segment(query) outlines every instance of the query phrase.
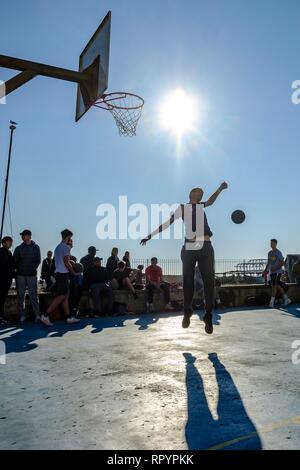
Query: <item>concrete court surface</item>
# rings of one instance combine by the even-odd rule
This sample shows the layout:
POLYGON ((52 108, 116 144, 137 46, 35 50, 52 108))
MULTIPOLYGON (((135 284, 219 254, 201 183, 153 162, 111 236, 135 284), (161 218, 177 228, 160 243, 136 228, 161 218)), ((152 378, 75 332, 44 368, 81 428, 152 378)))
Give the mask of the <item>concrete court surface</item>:
POLYGON ((30 324, 21 328, 17 325, 0 330, 0 339, 6 343, 6 365, 0 365, 0 449, 153 449, 300 449, 300 366, 292 363, 292 354, 300 356, 292 346, 293 341, 300 340, 300 307, 294 305, 286 309, 244 309, 215 312, 215 332, 212 337, 205 334, 200 316, 196 313, 188 330, 181 329, 181 314, 145 314, 136 316, 83 319, 79 325, 68 326, 58 321, 52 329, 30 324))

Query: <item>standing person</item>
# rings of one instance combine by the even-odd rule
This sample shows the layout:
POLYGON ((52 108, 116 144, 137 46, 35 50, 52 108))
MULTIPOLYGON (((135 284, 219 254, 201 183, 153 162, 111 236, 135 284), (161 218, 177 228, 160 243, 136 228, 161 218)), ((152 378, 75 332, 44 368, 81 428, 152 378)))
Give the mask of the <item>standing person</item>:
POLYGON ((129 251, 125 251, 125 253, 122 260, 125 262, 127 268, 131 268, 130 255, 129 251))
POLYGON ((93 266, 88 272, 86 278, 89 289, 91 293, 93 306, 93 314, 101 313, 101 300, 102 296, 106 296, 108 303, 108 311, 112 313, 113 305, 113 292, 112 288, 108 285, 109 279, 108 271, 106 267, 101 266, 102 258, 95 256, 93 266))
POLYGON ((180 204, 170 219, 163 224, 156 230, 140 242, 144 245, 153 237, 167 228, 177 219, 181 218, 184 222, 186 235, 184 245, 181 252, 181 256, 183 267, 184 314, 182 325, 183 328, 188 328, 190 324, 190 319, 193 313, 192 305, 194 292, 194 280, 195 266, 197 262, 200 270, 204 285, 205 299, 205 308, 206 312, 204 316, 205 328, 206 333, 211 334, 213 331, 212 316, 214 304, 215 286, 214 263, 214 250, 210 240, 213 234, 209 227, 206 215, 203 209, 213 204, 222 191, 229 186, 224 181, 211 197, 205 202, 201 202, 203 197, 204 191, 200 188, 196 188, 192 189, 189 195, 189 203, 185 204, 180 204))
POLYGON ((292 269, 292 274, 295 276, 297 285, 300 286, 300 259, 294 263, 292 269))
POLYGON ((52 274, 52 266, 53 260, 52 255, 53 255, 52 251, 49 250, 47 253, 47 257, 43 260, 42 264, 41 275, 41 279, 43 279, 46 283, 46 290, 49 290, 53 283, 51 278, 52 274))
POLYGON ((153 300, 154 292, 157 291, 163 291, 164 299, 166 304, 165 308, 168 310, 174 310, 170 304, 170 290, 168 285, 163 281, 163 277, 162 268, 158 265, 158 261, 156 257, 151 257, 151 265, 146 268, 145 273, 146 280, 147 300, 147 312, 154 312, 153 300))
POLYGON ((26 229, 20 233, 23 243, 14 249, 14 258, 16 269, 16 284, 19 308, 20 318, 21 324, 26 320, 25 309, 25 296, 26 288, 28 288, 29 297, 36 320, 41 320, 44 324, 44 319, 40 315, 38 292, 37 275, 37 269, 40 264, 41 260, 40 247, 31 239, 32 235, 30 230, 26 229))
POLYGON ((56 287, 56 296, 51 303, 47 310, 46 314, 43 316, 44 322, 47 326, 53 326, 49 318, 58 306, 61 304, 65 315, 67 323, 71 324, 79 322, 80 320, 74 317, 70 312, 69 304, 68 300, 69 296, 70 273, 75 276, 77 275, 73 268, 70 256, 70 252, 72 244, 72 238, 73 234, 70 230, 66 229, 61 232, 62 240, 56 248, 54 252, 56 287))
POLYGON ((89 269, 94 267, 94 261, 96 254, 97 251, 96 247, 92 246, 91 245, 88 249, 88 254, 80 259, 80 263, 84 266, 84 272, 87 272, 89 269))
MULTIPOLYGON (((83 273, 78 273, 74 276, 70 271, 69 275, 70 279, 69 288, 69 296, 68 301, 69 303, 70 315, 76 317, 78 316, 78 308, 82 294, 83 286, 83 273)), ((70 261, 72 265, 78 262, 76 256, 70 256, 70 261)), ((71 250, 73 246, 72 239, 68 244, 71 250)))
POLYGON ((106 267, 108 271, 109 278, 110 280, 113 278, 113 274, 114 272, 118 267, 119 258, 118 257, 118 248, 114 247, 112 250, 111 255, 107 260, 106 267))
POLYGON ((0 249, 0 326, 6 325, 8 322, 4 318, 4 306, 9 290, 11 286, 14 275, 15 267, 13 256, 10 250, 12 246, 13 240, 11 237, 7 236, 1 240, 2 247, 0 249))
POLYGON ((87 278, 88 272, 88 271, 94 267, 94 261, 96 254, 97 250, 95 246, 90 246, 88 249, 88 254, 81 258, 80 261, 84 268, 83 275, 83 285, 85 289, 88 288, 87 278))
POLYGON ((266 267, 263 274, 264 276, 269 273, 270 274, 271 290, 271 300, 269 304, 270 308, 274 308, 274 304, 277 290, 283 297, 284 300, 283 305, 284 306, 290 305, 291 301, 286 294, 280 284, 282 272, 282 268, 284 265, 284 258, 281 251, 277 249, 278 240, 272 238, 270 242, 271 249, 268 254, 268 259, 266 267))

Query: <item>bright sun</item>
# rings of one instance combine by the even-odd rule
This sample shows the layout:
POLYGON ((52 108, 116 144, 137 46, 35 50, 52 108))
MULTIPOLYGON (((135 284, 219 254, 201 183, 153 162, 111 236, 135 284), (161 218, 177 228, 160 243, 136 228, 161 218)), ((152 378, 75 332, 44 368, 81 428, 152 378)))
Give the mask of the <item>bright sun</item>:
POLYGON ((198 115, 196 102, 194 98, 181 89, 176 89, 167 96, 162 103, 160 114, 160 120, 162 127, 173 134, 179 139, 184 135, 195 130, 198 115))

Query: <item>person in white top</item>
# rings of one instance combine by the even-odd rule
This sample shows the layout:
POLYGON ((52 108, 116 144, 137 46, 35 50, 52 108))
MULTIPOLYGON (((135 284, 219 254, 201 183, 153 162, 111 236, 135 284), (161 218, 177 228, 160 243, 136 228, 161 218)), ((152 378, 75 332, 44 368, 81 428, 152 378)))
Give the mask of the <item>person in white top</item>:
POLYGON ((74 271, 72 263, 70 259, 70 254, 72 243, 72 238, 73 234, 70 230, 66 229, 61 232, 62 240, 60 244, 56 248, 54 252, 56 287, 56 296, 51 303, 47 310, 46 314, 42 315, 42 321, 47 326, 52 326, 50 319, 51 315, 60 304, 61 304, 65 315, 67 323, 72 324, 81 321, 70 314, 69 304, 68 300, 69 294, 70 273, 76 276, 78 274, 74 271))
POLYGON ((203 281, 205 297, 205 308, 206 312, 203 319, 205 324, 205 331, 209 334, 213 334, 213 326, 212 317, 215 298, 214 250, 211 243, 211 238, 213 234, 210 229, 204 209, 212 205, 216 200, 223 190, 228 188, 227 182, 223 182, 207 201, 202 202, 204 191, 200 188, 195 188, 190 191, 188 204, 180 204, 169 220, 162 224, 155 230, 140 242, 143 246, 153 237, 167 228, 177 219, 181 218, 185 226, 185 241, 181 253, 183 268, 184 314, 182 324, 182 328, 188 328, 190 324, 190 319, 193 313, 192 305, 194 292, 194 281, 195 267, 197 262, 199 267, 203 281))

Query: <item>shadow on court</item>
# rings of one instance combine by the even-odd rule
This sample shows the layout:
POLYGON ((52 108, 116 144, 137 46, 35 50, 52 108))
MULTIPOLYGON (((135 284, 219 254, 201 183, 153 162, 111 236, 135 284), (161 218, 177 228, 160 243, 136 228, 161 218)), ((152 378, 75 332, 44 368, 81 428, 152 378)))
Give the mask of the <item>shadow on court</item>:
POLYGON ((283 315, 294 316, 297 318, 300 318, 300 308, 299 304, 297 305, 291 305, 287 307, 278 307, 283 315))
POLYGON ((14 352, 18 353, 30 351, 38 347, 37 341, 41 339, 62 338, 66 333, 82 330, 87 327, 91 328, 90 333, 94 334, 103 332, 108 329, 115 328, 126 328, 126 320, 136 320, 135 324, 140 327, 137 330, 142 331, 147 330, 150 325, 156 323, 162 317, 176 316, 177 312, 173 313, 146 314, 136 315, 116 316, 92 318, 81 318, 80 322, 76 324, 70 325, 62 321, 55 321, 53 327, 46 327, 41 324, 27 323, 23 325, 13 324, 0 329, 0 338, 5 344, 7 354, 14 352))
POLYGON ((209 354, 208 358, 211 362, 215 370, 218 390, 217 419, 212 416, 205 393, 202 378, 195 364, 197 358, 189 353, 184 353, 186 364, 186 381, 188 408, 188 418, 185 429, 186 441, 189 449, 193 450, 210 448, 235 449, 253 449, 257 450, 262 449, 262 445, 254 425, 247 413, 244 406, 240 395, 231 376, 219 359, 216 353, 209 354))

